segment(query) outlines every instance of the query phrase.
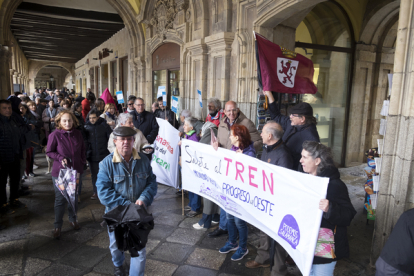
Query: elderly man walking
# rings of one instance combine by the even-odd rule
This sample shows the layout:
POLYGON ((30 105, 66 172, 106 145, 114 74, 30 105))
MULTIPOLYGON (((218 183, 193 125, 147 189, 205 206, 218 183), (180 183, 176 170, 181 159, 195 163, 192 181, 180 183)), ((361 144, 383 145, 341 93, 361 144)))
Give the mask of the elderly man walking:
MULTIPOLYGON (((293 169, 293 158, 291 153, 284 143, 282 139, 284 132, 283 127, 274 121, 268 121, 265 125, 262 130, 261 136, 263 140, 264 148, 261 159, 263 161, 271 164, 289 169, 293 169)), ((273 260, 273 266, 271 272, 271 276, 286 275, 288 271, 285 264, 286 252, 279 244, 263 232, 261 230, 259 245, 256 258, 245 263, 246 268, 253 268, 266 267, 270 266, 268 259, 273 260), (274 253, 270 256, 269 252, 274 253)))
MULTIPOLYGON (((98 178, 96 184, 100 201, 105 207, 106 213, 120 205, 128 205, 132 203, 139 205, 150 206, 157 192, 157 188, 156 177, 153 173, 149 160, 139 153, 133 148, 135 132, 131 127, 121 127, 114 128, 113 133, 115 137, 114 142, 116 146, 115 151, 102 160, 99 166, 98 178)), ((116 243, 115 233, 108 231, 110 243, 109 248, 110 249, 114 266, 114 275, 119 276, 126 275, 123 266, 125 258, 124 253, 119 250, 116 243)), ((138 251, 139 256, 131 258, 129 275, 144 276, 146 257, 146 248, 138 251)))
MULTIPOLYGON (((213 146, 216 147, 222 147, 226 149, 231 149, 232 145, 230 139, 231 126, 235 124, 239 124, 245 126, 248 130, 250 134, 256 153, 262 149, 263 143, 261 138, 253 122, 244 115, 239 109, 236 102, 232 101, 228 101, 225 105, 225 116, 221 120, 218 128, 217 141, 213 146)), ((220 207, 220 222, 218 228, 212 232, 207 235, 210 237, 217 237, 223 234, 228 234, 227 225, 226 212, 220 207)))

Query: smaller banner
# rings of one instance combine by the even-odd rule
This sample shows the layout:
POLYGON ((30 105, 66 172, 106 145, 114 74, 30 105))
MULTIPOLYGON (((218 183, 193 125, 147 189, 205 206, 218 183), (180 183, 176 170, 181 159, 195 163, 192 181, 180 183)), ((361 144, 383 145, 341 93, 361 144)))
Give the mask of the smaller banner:
POLYGON ((123 92, 121 91, 117 91, 116 94, 117 100, 119 104, 125 103, 123 95, 123 92))
POLYGON ((200 107, 203 107, 202 100, 202 95, 200 90, 197 90, 197 91, 199 98, 200 107))
POLYGON ((171 106, 171 110, 175 113, 177 114, 178 112, 178 97, 173 96, 172 99, 171 106))
POLYGON ((151 164, 153 171, 157 178, 157 182, 176 188, 178 187, 178 176, 179 148, 178 144, 180 140, 179 131, 172 126, 167 120, 156 118, 157 122, 159 126, 159 131, 157 136, 154 142, 154 152, 152 155, 152 159, 151 164))
POLYGON ((317 88, 313 82, 314 70, 313 62, 309 59, 297 53, 284 48, 268 40, 262 36, 254 32, 256 43, 256 51, 257 69, 259 86, 265 91, 271 91, 280 93, 299 94, 314 94, 317 92, 317 88))

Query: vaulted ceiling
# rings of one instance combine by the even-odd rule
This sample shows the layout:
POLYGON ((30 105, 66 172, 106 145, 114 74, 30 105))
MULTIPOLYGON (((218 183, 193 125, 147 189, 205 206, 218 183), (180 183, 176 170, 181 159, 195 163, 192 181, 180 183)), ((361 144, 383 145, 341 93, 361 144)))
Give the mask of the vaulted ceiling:
POLYGON ((72 63, 76 62, 82 58, 93 49, 101 44, 125 26, 121 18, 109 5, 105 0, 76 0, 68 1, 28 0, 21 3, 18 7, 11 21, 11 29, 27 59, 59 61, 72 63), (99 4, 103 4, 96 6, 94 9, 93 4, 99 4))

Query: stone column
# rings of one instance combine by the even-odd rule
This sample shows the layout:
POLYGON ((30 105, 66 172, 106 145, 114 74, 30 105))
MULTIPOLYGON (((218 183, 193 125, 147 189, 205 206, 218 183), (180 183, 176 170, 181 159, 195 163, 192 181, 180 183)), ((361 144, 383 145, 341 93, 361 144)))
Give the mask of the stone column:
POLYGON ((371 254, 371 264, 374 265, 395 224, 402 213, 406 210, 414 207, 414 186, 413 181, 414 173, 413 169, 414 161, 414 70, 414 41, 413 37, 414 33, 414 0, 401 0, 396 47, 395 54, 393 83, 386 133, 384 140, 384 151, 382 159, 382 164, 380 186, 378 201, 377 214, 371 254))

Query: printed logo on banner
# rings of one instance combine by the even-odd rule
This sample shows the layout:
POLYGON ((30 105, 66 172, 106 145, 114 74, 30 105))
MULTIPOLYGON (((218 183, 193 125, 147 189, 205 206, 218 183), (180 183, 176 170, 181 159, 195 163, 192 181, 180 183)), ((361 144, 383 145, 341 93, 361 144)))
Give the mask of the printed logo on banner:
POLYGON ((299 227, 295 219, 292 215, 288 214, 283 219, 281 223, 279 228, 278 235, 290 244, 294 250, 298 246, 300 239, 300 234, 299 227))
POLYGON ((279 58, 281 57, 277 58, 277 73, 279 81, 285 86, 291 88, 293 88, 295 83, 295 78, 299 63, 298 61, 293 60, 285 58, 279 58))

